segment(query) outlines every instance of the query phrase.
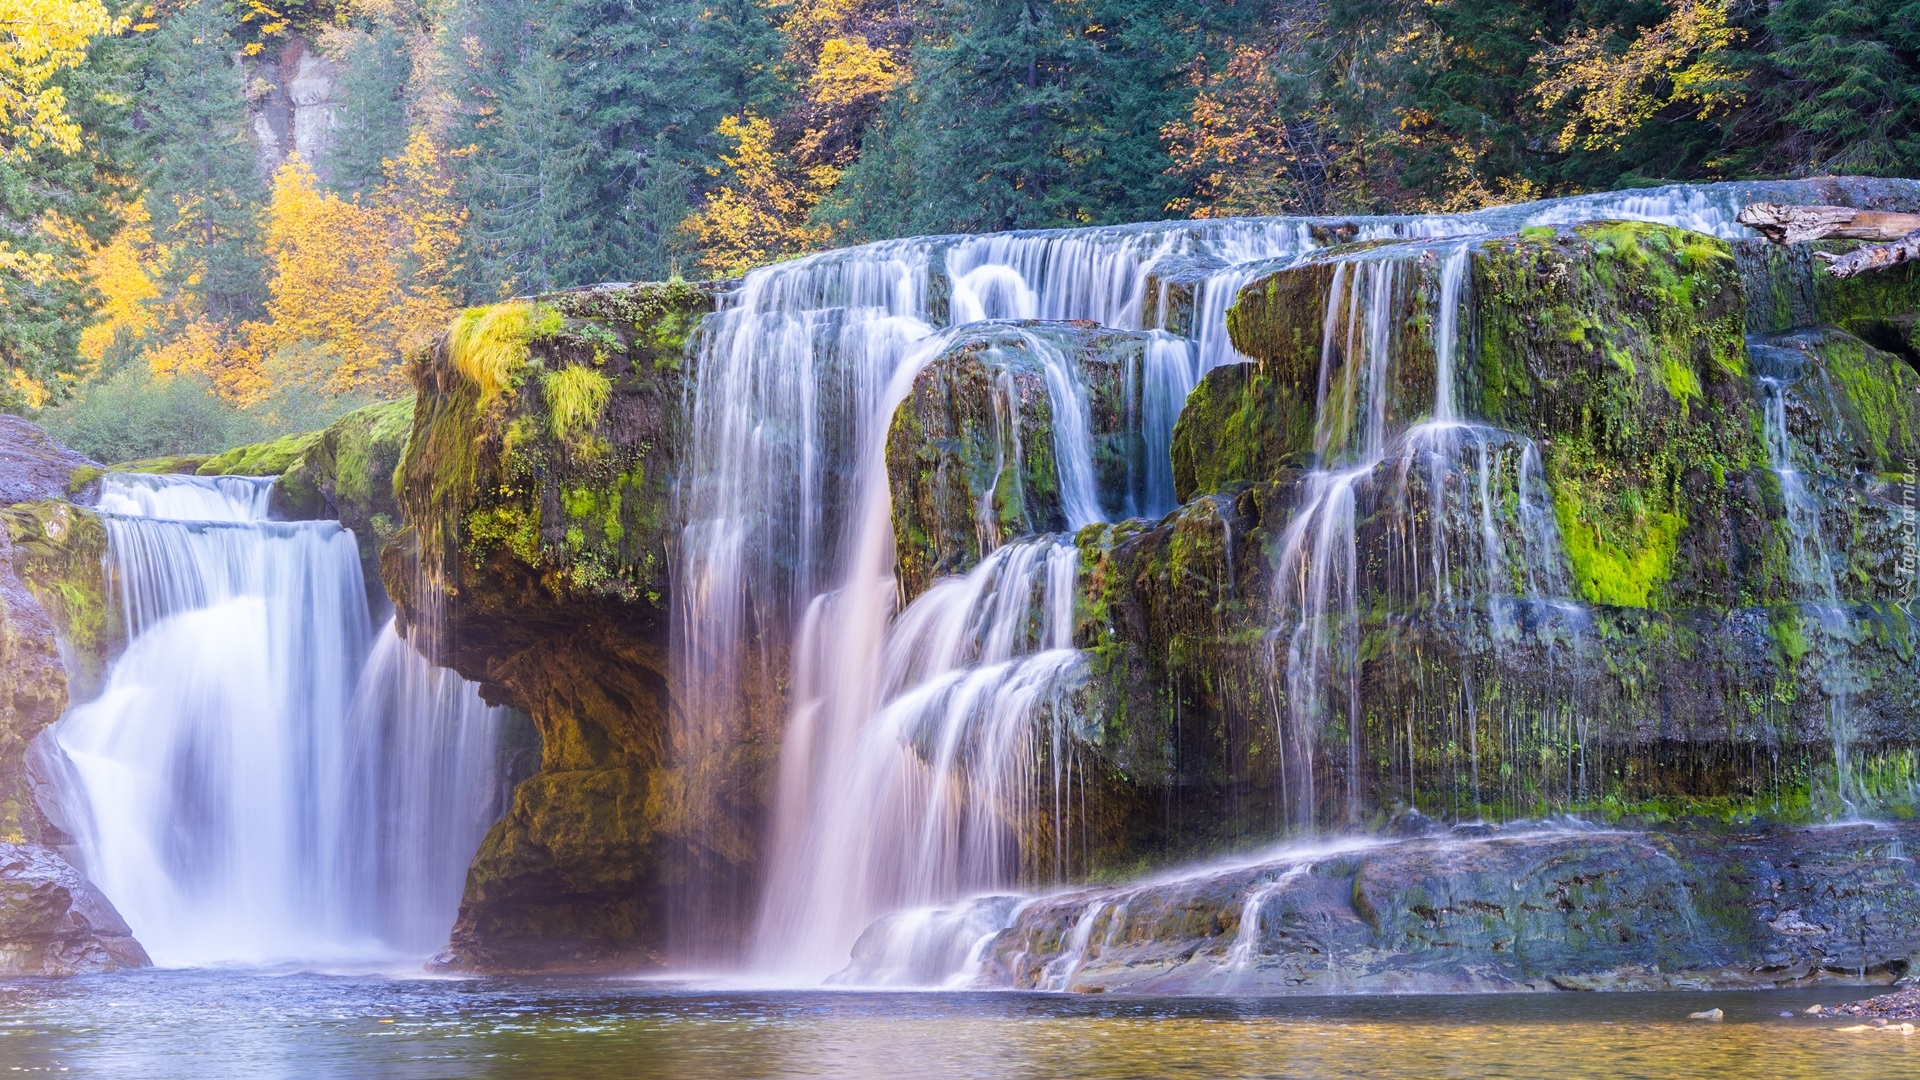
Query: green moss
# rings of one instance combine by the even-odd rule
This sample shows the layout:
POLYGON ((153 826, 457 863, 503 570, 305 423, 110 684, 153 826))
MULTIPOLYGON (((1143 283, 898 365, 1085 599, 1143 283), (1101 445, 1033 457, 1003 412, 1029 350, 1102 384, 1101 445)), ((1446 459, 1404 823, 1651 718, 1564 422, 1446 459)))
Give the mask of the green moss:
POLYGON ((1562 483, 1553 494, 1556 515, 1574 575, 1582 594, 1591 602, 1619 606, 1643 607, 1658 606, 1659 589, 1671 576, 1675 551, 1684 521, 1678 512, 1643 512, 1622 523, 1616 518, 1589 512, 1571 485, 1562 483))
POLYGON ((1816 348, 1826 371, 1845 393, 1847 406, 1861 428, 1878 462, 1887 465, 1902 464, 1916 445, 1914 425, 1915 394, 1920 388, 1920 377, 1896 359, 1852 338, 1829 334, 1816 348))
MULTIPOLYGON (((213 455, 179 455, 145 459, 112 465, 107 471, 146 474, 193 474, 204 464, 212 459, 213 455)), ((98 476, 98 470, 80 482, 82 486, 98 476)))
POLYGON ((196 469, 197 475, 208 476, 230 475, 237 476, 278 476, 292 468, 323 436, 322 430, 285 436, 273 441, 236 448, 207 460, 196 469))

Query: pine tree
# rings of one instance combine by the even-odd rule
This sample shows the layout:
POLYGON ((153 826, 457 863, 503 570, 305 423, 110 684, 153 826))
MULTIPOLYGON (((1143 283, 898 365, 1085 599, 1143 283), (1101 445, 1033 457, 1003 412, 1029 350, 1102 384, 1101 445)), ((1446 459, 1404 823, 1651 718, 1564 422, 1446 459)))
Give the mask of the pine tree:
POLYGON ((531 39, 488 125, 481 130, 480 155, 468 176, 473 207, 473 242, 479 281, 493 283, 501 294, 541 292, 591 282, 597 278, 597 246, 605 240, 597 231, 588 168, 592 146, 569 101, 567 67, 540 38, 531 39))
POLYGON ((149 43, 138 119, 146 134, 145 149, 153 164, 147 201, 156 239, 171 251, 162 275, 163 292, 219 322, 237 322, 256 315, 264 298, 264 268, 257 217, 266 200, 266 187, 246 125, 245 85, 229 33, 230 23, 215 0, 198 0, 165 20, 149 43))
POLYGON ((412 66, 407 32, 384 17, 356 35, 342 57, 344 72, 339 84, 343 102, 335 120, 327 166, 332 189, 343 192, 372 192, 383 180, 383 162, 399 157, 409 138, 408 97, 412 66))

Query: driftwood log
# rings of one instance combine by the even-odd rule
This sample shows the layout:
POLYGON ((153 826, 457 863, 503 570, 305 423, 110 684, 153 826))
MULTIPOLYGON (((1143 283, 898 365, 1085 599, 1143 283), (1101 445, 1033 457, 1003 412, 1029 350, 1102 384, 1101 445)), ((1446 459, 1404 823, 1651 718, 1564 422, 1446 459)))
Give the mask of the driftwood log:
POLYGON ((1824 262, 1832 276, 1846 278, 1864 272, 1884 269, 1920 258, 1920 214, 1904 214, 1831 206, 1798 206, 1758 202, 1741 209, 1736 220, 1758 231, 1774 243, 1785 244, 1822 239, 1858 239, 1876 242, 1843 255, 1815 251, 1814 256, 1824 262))

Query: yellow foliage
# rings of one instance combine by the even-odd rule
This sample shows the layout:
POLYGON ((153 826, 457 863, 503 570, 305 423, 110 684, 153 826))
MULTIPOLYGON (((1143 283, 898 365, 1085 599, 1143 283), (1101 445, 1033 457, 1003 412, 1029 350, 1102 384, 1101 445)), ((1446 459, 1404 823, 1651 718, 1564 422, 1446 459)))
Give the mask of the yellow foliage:
POLYGON ((825 106, 850 106, 867 98, 890 92, 910 81, 908 73, 897 64, 889 51, 870 47, 862 38, 833 37, 824 42, 816 59, 816 67, 806 83, 808 96, 814 103, 825 106))
POLYGON ((456 369, 479 389, 482 403, 492 400, 504 388, 512 384, 528 357, 528 345, 535 340, 551 336, 561 330, 562 318, 556 309, 523 300, 513 300, 489 306, 472 308, 460 313, 447 331, 450 358, 456 369))
POLYGON ((544 374, 542 384, 552 431, 555 437, 563 441, 570 441, 575 435, 591 431, 597 423, 611 393, 611 382, 603 373, 586 367, 570 366, 544 374))
POLYGON ((224 321, 197 315, 189 319, 170 337, 149 347, 142 355, 153 374, 163 379, 182 374, 198 374, 207 377, 222 395, 240 404, 250 404, 264 397, 272 386, 260 362, 260 355, 249 334, 251 327, 235 328, 224 321))
POLYGON ((1196 91, 1189 117, 1166 124, 1161 133, 1175 164, 1170 172, 1190 177, 1199 198, 1177 200, 1167 208, 1198 218, 1281 213, 1289 209, 1295 193, 1286 173, 1295 160, 1280 107, 1280 92, 1271 70, 1271 50, 1243 44, 1233 45, 1225 71, 1210 75, 1203 56, 1196 61, 1192 81, 1196 91))
POLYGON ((102 297, 98 312, 100 319, 82 331, 79 346, 83 358, 98 363, 114 342, 142 340, 156 323, 149 304, 159 296, 148 263, 153 246, 149 218, 143 202, 135 202, 123 215, 123 228, 109 244, 92 249, 87 257, 85 272, 102 297))
POLYGON ((1589 29, 1570 36, 1564 43, 1536 54, 1531 61, 1554 71, 1534 92, 1539 103, 1550 110, 1572 100, 1574 112, 1556 139, 1562 151, 1578 146, 1591 150, 1618 149, 1623 138, 1670 105, 1688 104, 1701 119, 1729 110, 1743 101, 1738 73, 1723 60, 1729 50, 1745 33, 1729 24, 1726 0, 1678 0, 1667 19, 1643 31, 1622 55, 1606 48, 1613 29, 1589 29))
POLYGON ((319 191, 312 169, 295 154, 277 174, 266 223, 265 246, 271 269, 268 322, 251 328, 252 336, 263 355, 298 344, 320 347, 333 357, 321 383, 332 392, 369 389, 388 394, 405 390, 401 359, 407 350, 435 336, 456 311, 448 281, 466 212, 456 203, 440 151, 428 134, 416 132, 399 159, 386 161, 387 181, 368 204, 319 191))
MULTIPOLYGON (((80 65, 90 43, 97 35, 120 32, 129 20, 112 16, 100 0, 0 0, 0 159, 24 161, 31 151, 45 147, 61 153, 76 153, 82 144, 80 127, 67 113, 64 91, 50 82, 62 71, 80 65)), ((60 264, 47 252, 24 252, 0 239, 0 272, 11 273, 35 285, 43 285, 60 275, 60 264)))
POLYGON ((368 386, 391 390, 400 355, 390 318, 399 298, 399 274, 388 245, 387 223, 377 210, 319 191, 311 168, 295 153, 277 173, 266 219, 265 249, 271 267, 270 296, 266 306, 271 321, 258 334, 267 350, 298 341, 326 344, 336 355, 337 365, 328 381, 330 389, 345 390, 368 386))
POLYGON ((80 65, 92 40, 101 34, 116 33, 127 25, 127 18, 114 18, 99 0, 0 0, 0 154, 20 160, 30 150, 46 146, 68 154, 80 150, 80 127, 66 113, 63 89, 49 84, 61 71, 80 65))
POLYGON ((763 118, 749 114, 725 118, 717 131, 735 144, 734 151, 721 157, 731 174, 727 182, 707 195, 705 206, 689 218, 683 227, 696 238, 702 250, 701 264, 711 272, 725 276, 739 275, 752 268, 824 246, 829 240, 826 228, 809 225, 808 214, 838 178, 839 171, 831 166, 796 167, 774 150, 771 124, 763 118))

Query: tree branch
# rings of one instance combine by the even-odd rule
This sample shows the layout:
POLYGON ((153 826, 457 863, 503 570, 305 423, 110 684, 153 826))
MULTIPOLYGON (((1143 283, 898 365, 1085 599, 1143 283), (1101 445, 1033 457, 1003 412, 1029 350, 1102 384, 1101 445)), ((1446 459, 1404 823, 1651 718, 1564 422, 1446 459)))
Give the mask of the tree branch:
POLYGON ((1920 258, 1920 214, 1893 213, 1832 206, 1796 206, 1758 202, 1741 209, 1736 220, 1760 232, 1775 244, 1786 244, 1823 239, 1857 239, 1877 242, 1843 255, 1815 251, 1834 277, 1845 278, 1865 272, 1885 269, 1920 258))

